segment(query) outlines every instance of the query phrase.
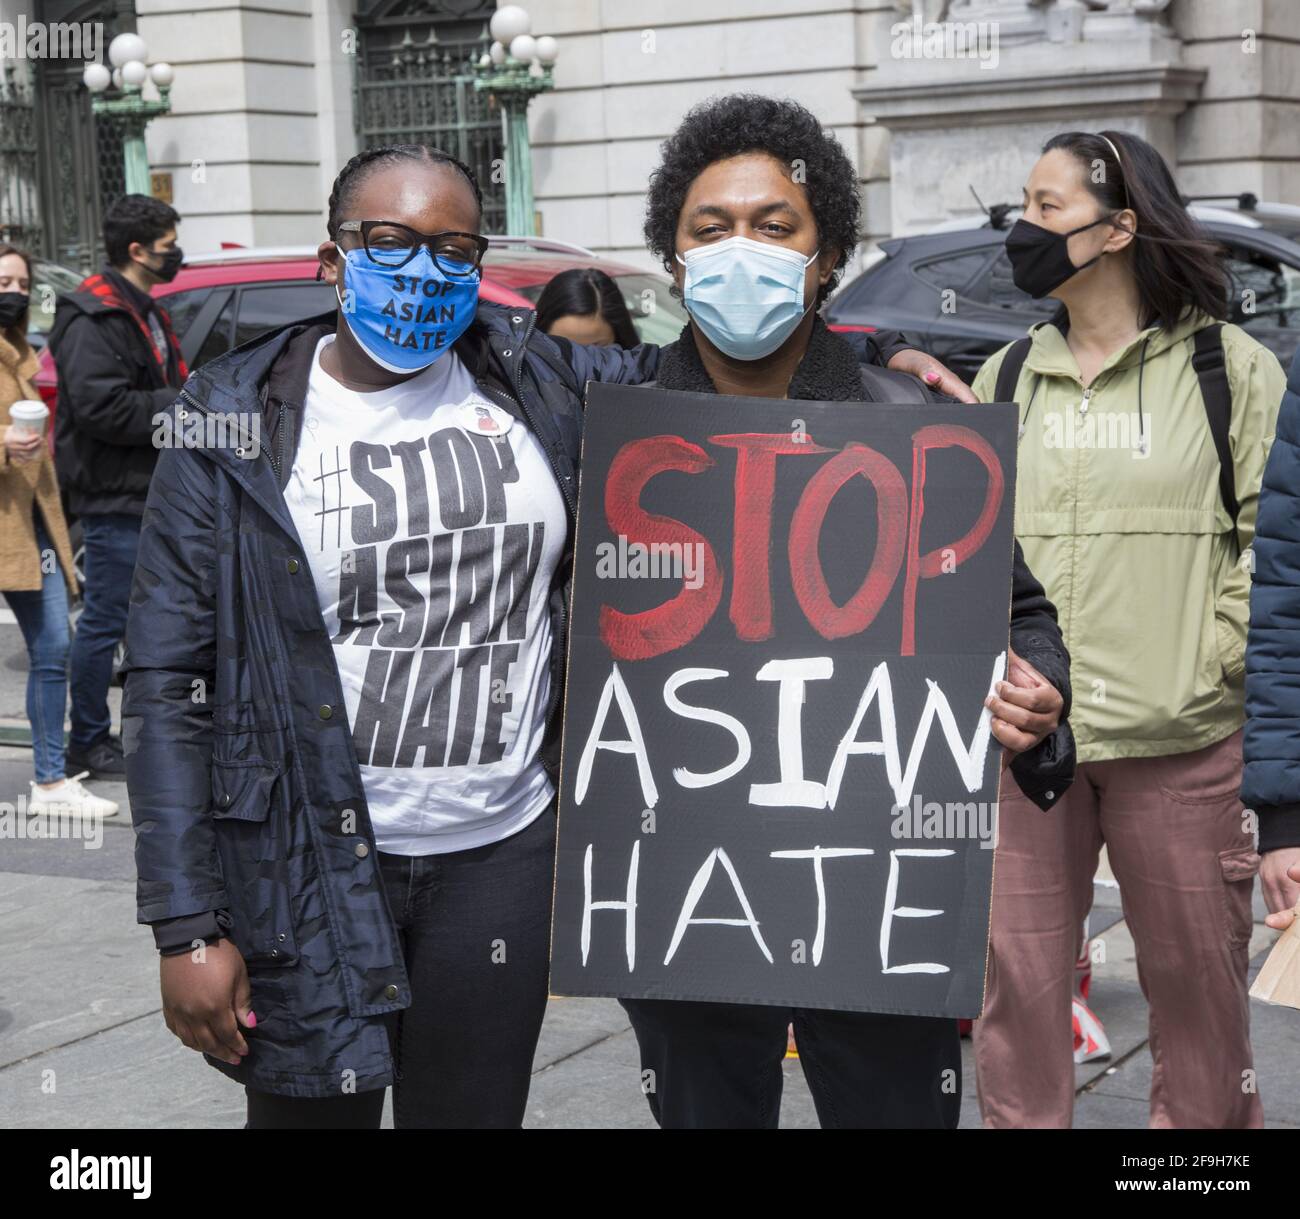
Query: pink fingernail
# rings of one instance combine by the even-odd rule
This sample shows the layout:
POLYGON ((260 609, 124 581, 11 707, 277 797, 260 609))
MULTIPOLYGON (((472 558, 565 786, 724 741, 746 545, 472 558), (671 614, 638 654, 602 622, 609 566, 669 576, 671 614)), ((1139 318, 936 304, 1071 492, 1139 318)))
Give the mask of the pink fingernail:
POLYGON ((250 1010, 248 1014, 247 1027, 252 1028, 256 1027, 257 1021, 255 1014, 250 1010))
POLYGON ((938 372, 930 371, 925 374, 925 380, 932 382, 937 382, 940 378, 938 372))

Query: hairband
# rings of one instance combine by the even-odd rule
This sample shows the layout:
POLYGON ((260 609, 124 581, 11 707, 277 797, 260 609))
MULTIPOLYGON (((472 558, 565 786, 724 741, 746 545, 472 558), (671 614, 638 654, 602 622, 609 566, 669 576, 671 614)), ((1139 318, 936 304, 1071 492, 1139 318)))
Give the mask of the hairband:
POLYGON ((1126 209, 1131 210, 1131 201, 1128 189, 1122 160, 1118 148, 1107 136, 1100 132, 1096 134, 1106 143, 1113 153, 1119 170, 1124 192, 1126 209))

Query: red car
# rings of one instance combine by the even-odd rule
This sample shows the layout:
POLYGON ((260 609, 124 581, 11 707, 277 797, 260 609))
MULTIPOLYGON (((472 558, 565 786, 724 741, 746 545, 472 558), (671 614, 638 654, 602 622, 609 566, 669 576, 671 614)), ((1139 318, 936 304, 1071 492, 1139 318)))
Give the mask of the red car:
MULTIPOLYGON (((314 317, 336 307, 334 288, 315 280, 318 264, 314 246, 250 249, 232 247, 214 253, 191 255, 172 282, 154 287, 152 296, 164 302, 190 370, 272 328, 314 317)), ((664 276, 600 258, 584 248, 546 238, 493 237, 483 262, 480 298, 505 305, 532 307, 550 278, 565 270, 595 266, 610 275, 620 287, 642 340, 665 344, 676 338, 686 319, 681 303, 669 295, 669 280, 664 276)), ((49 349, 42 349, 35 384, 53 414, 57 397, 57 374, 49 349)))

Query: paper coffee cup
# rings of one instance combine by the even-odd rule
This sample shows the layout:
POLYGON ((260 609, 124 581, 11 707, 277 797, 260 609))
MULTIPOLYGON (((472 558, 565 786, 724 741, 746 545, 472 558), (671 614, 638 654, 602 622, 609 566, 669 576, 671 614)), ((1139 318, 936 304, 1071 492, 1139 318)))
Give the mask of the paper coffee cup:
POLYGON ((36 400, 21 400, 10 406, 10 419, 17 430, 43 435, 50 411, 44 402, 36 400))

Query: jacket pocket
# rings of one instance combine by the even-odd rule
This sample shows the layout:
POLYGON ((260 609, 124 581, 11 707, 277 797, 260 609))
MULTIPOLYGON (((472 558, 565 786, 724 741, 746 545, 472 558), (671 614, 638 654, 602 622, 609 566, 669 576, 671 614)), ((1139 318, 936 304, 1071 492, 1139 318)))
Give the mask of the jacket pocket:
POLYGON ((299 957, 294 927, 283 811, 276 802, 276 791, 283 767, 260 760, 214 761, 211 770, 212 792, 212 816, 232 920, 232 939, 247 963, 275 966, 293 965, 299 957))
POLYGON ((1245 666, 1245 648, 1240 638, 1226 619, 1216 615, 1216 644, 1224 681, 1230 684, 1242 685, 1245 666))

